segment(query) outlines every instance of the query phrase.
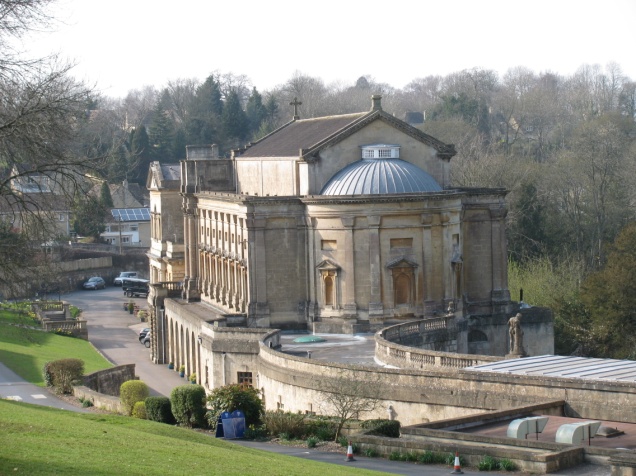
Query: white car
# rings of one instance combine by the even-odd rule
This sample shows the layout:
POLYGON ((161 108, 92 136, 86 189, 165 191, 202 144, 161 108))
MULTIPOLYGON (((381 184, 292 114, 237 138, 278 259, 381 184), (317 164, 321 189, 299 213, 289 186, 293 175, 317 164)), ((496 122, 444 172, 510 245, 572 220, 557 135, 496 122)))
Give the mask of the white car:
POLYGON ((113 284, 117 286, 121 286, 122 284, 122 279, 129 278, 136 278, 138 273, 136 272, 129 271, 127 272, 120 272, 118 276, 114 278, 113 283, 113 284))

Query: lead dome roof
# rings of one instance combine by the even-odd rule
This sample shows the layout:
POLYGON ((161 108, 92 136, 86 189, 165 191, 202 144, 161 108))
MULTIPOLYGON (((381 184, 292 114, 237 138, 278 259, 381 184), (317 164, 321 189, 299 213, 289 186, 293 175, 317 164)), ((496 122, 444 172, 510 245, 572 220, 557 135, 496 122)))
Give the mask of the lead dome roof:
POLYGON ((322 195, 358 195, 381 194, 392 194, 434 192, 442 191, 441 187, 432 176, 415 165, 398 158, 390 158, 386 159, 362 159, 347 166, 335 174, 326 184, 320 193, 322 195))

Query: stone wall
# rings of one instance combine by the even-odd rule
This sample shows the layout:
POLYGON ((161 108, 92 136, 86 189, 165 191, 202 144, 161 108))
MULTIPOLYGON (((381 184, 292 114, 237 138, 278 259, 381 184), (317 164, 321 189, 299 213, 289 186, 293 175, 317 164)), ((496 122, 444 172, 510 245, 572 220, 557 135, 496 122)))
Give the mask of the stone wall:
POLYGON ((443 371, 378 368, 335 364, 287 355, 261 344, 259 358, 258 387, 263 388, 267 409, 276 409, 281 403, 285 410, 305 412, 310 405, 316 409, 324 399, 322 395, 325 379, 334 379, 344 374, 351 378, 369 382, 370 393, 373 388, 380 388, 381 409, 374 414, 362 417, 385 417, 389 404, 394 408, 394 417, 406 425, 459 417, 486 411, 508 409, 555 400, 565 400, 565 416, 614 421, 636 421, 636 385, 616 382, 591 382, 572 379, 494 374, 462 370, 443 371))
POLYGON ((129 380, 135 380, 135 364, 126 364, 95 372, 91 374, 84 376, 84 386, 98 393, 118 397, 121 384, 129 380))

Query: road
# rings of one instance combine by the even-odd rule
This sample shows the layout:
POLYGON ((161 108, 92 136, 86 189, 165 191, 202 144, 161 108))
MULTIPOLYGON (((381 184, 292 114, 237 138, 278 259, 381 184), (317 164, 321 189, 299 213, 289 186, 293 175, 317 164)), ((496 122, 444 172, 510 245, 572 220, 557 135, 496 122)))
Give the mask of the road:
POLYGON ((117 365, 134 363, 137 376, 149 386, 152 395, 161 395, 169 397, 173 388, 189 382, 181 377, 173 370, 169 370, 166 365, 155 365, 150 359, 150 351, 141 344, 138 339, 139 330, 147 326, 123 308, 123 304, 131 300, 143 308, 147 307, 146 298, 128 298, 124 296, 121 287, 110 286, 105 289, 92 291, 75 291, 64 296, 64 300, 84 310, 81 317, 87 321, 89 340, 108 360, 117 365))

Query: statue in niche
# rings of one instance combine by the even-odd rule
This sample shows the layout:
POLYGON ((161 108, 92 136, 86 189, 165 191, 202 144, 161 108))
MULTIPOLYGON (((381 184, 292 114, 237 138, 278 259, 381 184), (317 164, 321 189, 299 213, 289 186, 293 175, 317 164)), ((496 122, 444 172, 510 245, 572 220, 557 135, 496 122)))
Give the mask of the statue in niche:
POLYGON ((510 318, 508 323, 509 327, 509 336, 510 340, 509 343, 510 353, 520 355, 524 354, 523 347, 523 332, 521 328, 521 320, 522 316, 521 313, 517 313, 514 317, 510 318))

